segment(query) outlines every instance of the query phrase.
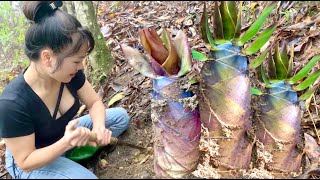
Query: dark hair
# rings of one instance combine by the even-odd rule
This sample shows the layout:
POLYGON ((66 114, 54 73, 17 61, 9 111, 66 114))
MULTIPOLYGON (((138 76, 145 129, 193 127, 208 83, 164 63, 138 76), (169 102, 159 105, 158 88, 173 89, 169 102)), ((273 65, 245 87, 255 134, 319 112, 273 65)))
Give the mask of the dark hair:
POLYGON ((72 55, 78 52, 82 44, 86 41, 90 44, 89 45, 88 54, 92 51, 94 47, 94 39, 92 33, 88 30, 82 27, 81 23, 73 16, 59 9, 62 5, 62 1, 32 1, 28 2, 25 2, 23 8, 23 12, 28 20, 32 23, 26 34, 25 39, 25 52, 31 61, 35 61, 39 59, 41 49, 47 47, 52 49, 54 53, 59 53, 69 45, 71 45, 71 51, 64 55, 63 57, 59 56, 58 62, 56 70, 60 67, 64 58, 72 55), (73 40, 72 37, 73 35, 76 35, 73 40))

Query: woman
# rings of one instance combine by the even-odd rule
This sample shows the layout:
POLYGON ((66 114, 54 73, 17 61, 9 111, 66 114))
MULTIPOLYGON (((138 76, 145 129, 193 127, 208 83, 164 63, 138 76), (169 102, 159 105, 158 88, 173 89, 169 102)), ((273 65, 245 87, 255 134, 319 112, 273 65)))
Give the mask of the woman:
POLYGON ((32 23, 25 37, 25 52, 31 61, 29 67, 22 73, 7 85, 0 98, 0 137, 4 139, 7 148, 6 153, 6 167, 12 178, 50 178, 54 179, 65 178, 97 178, 92 172, 80 165, 64 157, 65 152, 75 147, 83 146, 88 144, 93 146, 109 144, 111 136, 117 137, 129 127, 129 116, 123 108, 113 108, 105 110, 104 105, 86 78, 83 72, 83 60, 94 47, 94 40, 91 33, 82 27, 77 19, 58 8, 62 6, 62 1, 33 1, 24 3, 23 11, 25 15, 32 23), (89 114, 78 119, 73 119, 80 106, 79 100, 84 103, 89 110, 89 114), (97 134, 97 139, 94 143, 89 141, 91 131, 97 134))

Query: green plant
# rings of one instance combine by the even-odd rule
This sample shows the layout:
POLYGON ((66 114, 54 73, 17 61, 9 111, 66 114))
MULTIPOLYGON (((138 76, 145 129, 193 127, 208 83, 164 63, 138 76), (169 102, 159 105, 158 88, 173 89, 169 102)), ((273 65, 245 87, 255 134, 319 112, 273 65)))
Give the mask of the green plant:
POLYGON ((145 28, 139 31, 141 43, 144 49, 145 53, 140 53, 138 49, 135 49, 126 45, 120 45, 129 64, 143 75, 152 79, 153 85, 151 104, 151 115, 154 125, 155 138, 154 145, 154 172, 158 178, 181 178, 191 173, 196 168, 199 161, 200 124, 198 104, 195 93, 191 90, 195 88, 190 84, 188 75, 191 71, 192 64, 191 57, 191 51, 187 37, 184 32, 180 30, 173 41, 169 32, 164 28, 161 37, 157 33, 154 28, 145 28))
POLYGON ((208 133, 207 141, 211 143, 211 146, 204 150, 206 155, 207 164, 211 164, 217 168, 222 177, 235 177, 231 170, 249 168, 253 143, 252 123, 250 119, 250 102, 251 98, 250 89, 250 84, 248 72, 248 60, 247 55, 252 55, 261 49, 269 39, 276 28, 276 24, 271 25, 263 32, 249 45, 243 50, 243 46, 252 39, 260 30, 271 12, 277 6, 274 2, 265 9, 247 31, 241 37, 242 3, 239 3, 239 9, 237 14, 236 1, 222 1, 220 5, 215 1, 213 16, 213 35, 211 32, 208 15, 205 2, 202 17, 200 23, 200 30, 202 38, 210 52, 207 56, 193 50, 193 58, 204 61, 200 74, 199 103, 201 120, 208 133), (216 150, 213 146, 219 147, 216 150))
POLYGON ((28 62, 26 57, 23 52, 24 36, 26 28, 27 23, 25 18, 21 12, 19 7, 21 2, 17 2, 1 1, 0 4, 0 44, 2 48, 0 48, 1 59, 0 64, 3 67, 7 68, 11 68, 18 65, 22 65, 23 67, 27 66, 28 62))
MULTIPOLYGON (((293 74, 293 60, 294 56, 292 48, 289 58, 286 43, 282 43, 279 48, 279 43, 276 42, 273 48, 269 52, 267 56, 267 69, 262 62, 257 68, 258 77, 262 84, 265 88, 263 92, 260 96, 260 102, 259 114, 255 125, 256 129, 256 134, 258 142, 258 150, 263 152, 263 154, 269 154, 271 158, 267 161, 257 163, 272 171, 276 178, 285 177, 286 174, 293 176, 291 173, 298 173, 301 167, 304 167, 302 160, 304 150, 301 125, 301 110, 299 106, 299 101, 303 101, 309 98, 314 91, 315 87, 311 88, 309 87, 320 77, 320 71, 314 72, 307 77, 309 73, 314 66, 316 62, 320 60, 320 56, 316 56, 309 61, 306 66, 295 74, 293 74), (307 90, 307 91, 298 98, 297 92, 307 90)), ((266 160, 261 158, 254 162, 266 160)))

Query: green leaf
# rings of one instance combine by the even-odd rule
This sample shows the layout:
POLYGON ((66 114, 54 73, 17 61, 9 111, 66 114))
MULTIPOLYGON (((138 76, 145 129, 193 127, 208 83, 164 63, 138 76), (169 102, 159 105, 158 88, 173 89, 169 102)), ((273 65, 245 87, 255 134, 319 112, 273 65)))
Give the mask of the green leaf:
POLYGON ((279 48, 279 44, 277 43, 275 46, 275 51, 273 55, 274 62, 275 62, 277 78, 279 80, 284 80, 286 78, 288 71, 288 66, 286 66, 286 63, 282 60, 279 48))
POLYGON ((264 65, 263 64, 262 62, 256 69, 256 71, 257 79, 261 82, 263 82, 262 74, 261 69, 263 67, 260 67, 264 65))
POLYGON ((288 80, 288 84, 293 84, 297 82, 306 76, 314 66, 316 62, 320 60, 320 55, 318 56, 317 56, 313 58, 308 62, 306 66, 301 69, 297 74, 288 80))
POLYGON ((297 91, 301 91, 307 88, 311 85, 317 80, 320 75, 320 71, 318 71, 312 74, 304 80, 304 81, 294 88, 297 91))
POLYGON ((256 40, 244 50, 246 55, 251 55, 253 54, 263 47, 263 46, 270 38, 272 34, 275 30, 276 29, 276 25, 273 25, 267 29, 262 33, 258 36, 256 40))
POLYGON ((215 22, 213 22, 214 28, 213 26, 214 32, 214 36, 217 42, 218 40, 219 42, 224 40, 224 37, 223 26, 221 14, 218 6, 218 2, 216 1, 215 0, 214 13, 214 17, 213 21, 215 22))
POLYGON ((231 16, 234 23, 235 25, 237 22, 237 17, 236 2, 234 1, 227 1, 227 6, 231 16))
POLYGON ((265 58, 267 53, 270 49, 271 48, 266 48, 260 55, 249 64, 249 68, 251 69, 255 69, 256 68, 262 63, 265 58))
POLYGON ((250 91, 252 95, 261 95, 264 93, 258 89, 254 88, 251 87, 250 91))
POLYGON ((125 92, 122 92, 118 93, 112 97, 109 101, 107 105, 109 108, 111 106, 116 102, 122 99, 126 96, 126 93, 125 92))
MULTIPOLYGON (((287 52, 288 52, 287 48, 287 44, 283 42, 282 43, 280 49, 280 56, 283 63, 285 67, 288 67, 289 66, 289 62, 287 52)), ((288 72, 288 69, 287 70, 288 72)))
POLYGON ((192 50, 192 58, 196 60, 204 61, 208 60, 208 57, 206 55, 199 52, 195 50, 192 50))
POLYGON ((245 33, 240 39, 238 43, 240 47, 241 46, 245 44, 245 43, 254 37, 261 28, 269 15, 271 12, 276 6, 277 2, 273 2, 272 4, 263 11, 257 19, 245 33))
POLYGON ((195 78, 190 79, 188 80, 188 84, 192 85, 193 84, 197 83, 199 81, 195 78))
POLYGON ((299 97, 299 101, 300 100, 304 101, 308 99, 313 95, 314 95, 314 93, 317 89, 319 86, 315 86, 310 88, 306 91, 306 92, 299 97))
POLYGON ((263 65, 262 63, 259 67, 258 65, 257 71, 257 75, 259 80, 265 84, 268 85, 270 84, 265 72, 265 70, 263 65))
POLYGON ((242 20, 241 22, 242 12, 242 2, 243 1, 239 2, 239 9, 237 17, 236 25, 235 29, 234 40, 238 40, 240 36, 241 32, 241 24, 242 20))
POLYGON ((175 38, 174 45, 177 51, 177 53, 180 59, 180 71, 178 72, 178 76, 181 76, 186 74, 186 73, 191 71, 192 66, 192 62, 190 48, 187 36, 186 37, 185 33, 181 30, 180 29, 175 38))
POLYGON ((166 30, 165 28, 164 28, 161 35, 161 39, 167 50, 169 50, 171 47, 170 48, 171 44, 170 40, 171 40, 169 36, 170 36, 166 30))
MULTIPOLYGON (((233 18, 228 8, 228 5, 226 1, 222 1, 220 7, 220 11, 222 19, 223 27, 224 39, 227 40, 231 40, 233 38, 235 31, 235 21, 233 21, 233 18)), ((236 13, 234 12, 233 12, 234 14, 236 13)))
POLYGON ((267 57, 268 62, 267 60, 268 64, 268 72, 269 78, 273 80, 276 79, 277 79, 276 66, 274 60, 272 56, 271 51, 269 51, 268 58, 267 57))
POLYGON ((286 78, 290 78, 292 76, 293 70, 293 64, 294 52, 294 48, 292 44, 292 47, 290 49, 290 57, 288 63, 288 73, 286 77, 286 78))
POLYGON ((212 48, 216 48, 215 41, 212 36, 208 22, 208 14, 206 8, 206 4, 204 1, 204 6, 203 13, 200 23, 200 31, 203 39, 205 43, 209 44, 212 48))

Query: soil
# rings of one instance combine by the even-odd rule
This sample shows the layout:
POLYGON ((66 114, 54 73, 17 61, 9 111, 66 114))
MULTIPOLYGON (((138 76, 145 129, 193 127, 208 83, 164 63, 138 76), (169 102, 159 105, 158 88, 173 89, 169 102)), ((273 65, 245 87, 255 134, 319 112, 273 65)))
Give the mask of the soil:
POLYGON ((125 73, 113 81, 115 83, 119 86, 127 87, 132 90, 127 93, 127 98, 114 105, 118 107, 123 107, 128 110, 130 117, 131 117, 129 129, 120 136, 119 139, 137 146, 146 147, 146 150, 141 150, 126 146, 117 145, 115 150, 109 154, 101 152, 101 156, 104 156, 105 162, 100 159, 95 171, 99 178, 108 179, 152 178, 154 177, 153 168, 153 152, 152 154, 153 141, 152 122, 150 116, 150 98, 149 94, 151 86, 151 81, 132 70, 125 73), (133 87, 138 84, 142 84, 146 87, 137 89, 133 87), (106 163, 105 167, 103 163, 106 163))

